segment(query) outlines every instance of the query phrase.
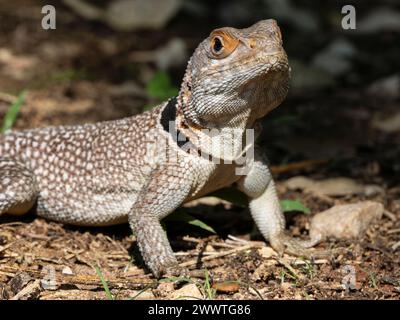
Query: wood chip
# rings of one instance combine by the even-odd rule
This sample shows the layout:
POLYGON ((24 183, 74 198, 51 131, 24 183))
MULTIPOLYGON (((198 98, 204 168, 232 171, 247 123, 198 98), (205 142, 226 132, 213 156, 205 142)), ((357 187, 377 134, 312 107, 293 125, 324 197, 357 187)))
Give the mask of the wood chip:
POLYGON ((28 285, 15 295, 9 300, 18 300, 22 298, 23 296, 28 295, 35 291, 36 289, 40 289, 40 281, 42 280, 37 279, 32 283, 28 285))
POLYGON ((217 292, 223 293, 227 293, 231 294, 239 291, 240 286, 239 285, 237 282, 232 282, 226 281, 228 282, 221 282, 213 283, 212 288, 216 289, 217 292))

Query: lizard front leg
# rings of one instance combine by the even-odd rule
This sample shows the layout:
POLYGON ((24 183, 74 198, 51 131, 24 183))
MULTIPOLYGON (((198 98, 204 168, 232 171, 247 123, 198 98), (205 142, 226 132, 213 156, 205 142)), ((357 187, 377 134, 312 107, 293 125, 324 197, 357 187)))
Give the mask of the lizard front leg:
POLYGON ((179 267, 178 262, 173 252, 165 232, 160 224, 160 220, 169 214, 183 203, 187 197, 191 189, 192 183, 189 164, 175 164, 165 164, 153 170, 146 185, 142 189, 135 204, 129 213, 129 223, 136 237, 137 243, 145 263, 156 277, 164 275, 181 275, 186 274, 186 270, 179 267))
POLYGON ((305 249, 313 246, 319 242, 319 238, 307 241, 302 241, 288 236, 285 232, 285 219, 279 201, 276 190, 275 185, 265 160, 262 155, 256 153, 256 157, 250 169, 249 173, 238 181, 238 188, 251 198, 249 204, 251 214, 259 230, 264 237, 279 254, 286 252, 293 255, 300 256, 309 256, 309 250, 305 249))

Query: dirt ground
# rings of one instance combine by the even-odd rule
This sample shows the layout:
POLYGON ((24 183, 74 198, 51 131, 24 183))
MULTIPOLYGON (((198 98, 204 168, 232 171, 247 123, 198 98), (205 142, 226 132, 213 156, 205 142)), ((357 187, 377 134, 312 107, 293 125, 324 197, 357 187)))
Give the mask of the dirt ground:
MULTIPOLYGON (((325 258, 309 261, 289 256, 277 257, 254 229, 248 210, 240 206, 213 199, 182 209, 216 229, 216 235, 182 222, 166 221, 166 230, 180 261, 195 270, 207 269, 210 277, 192 281, 197 285, 182 294, 210 299, 400 299, 400 133, 379 130, 373 126, 375 119, 387 118, 399 111, 399 99, 390 100, 365 94, 367 85, 381 76, 378 61, 372 70, 367 68, 370 55, 382 54, 382 60, 391 61, 400 54, 396 33, 373 38, 388 50, 382 52, 363 38, 357 43, 359 50, 365 50, 364 59, 354 67, 357 81, 338 79, 333 87, 321 90, 306 89, 293 91, 285 102, 264 121, 264 133, 260 140, 270 159, 281 199, 300 199, 311 212, 310 216, 298 211, 287 215, 288 232, 295 237, 307 238, 311 217, 333 205, 372 200, 382 203, 386 211, 382 218, 370 227, 363 237, 355 240, 327 240, 318 245, 315 250, 330 250, 331 254, 325 258), (331 197, 287 188, 284 182, 291 177, 300 175, 315 179, 345 176, 363 185, 378 185, 382 192, 370 194, 353 194, 331 197), (343 283, 354 275, 354 286, 346 289, 343 283), (305 160, 316 163, 297 166, 285 166, 305 160)), ((4 2, 0 6, 0 119, 23 87, 28 89, 27 97, 14 127, 20 129, 62 124, 72 124, 108 120, 136 114, 157 101, 147 96, 145 88, 156 67, 151 63, 137 63, 131 52, 156 49, 158 45, 178 35, 186 42, 189 53, 210 29, 204 21, 196 31, 187 29, 188 18, 183 16, 175 20, 168 29, 158 31, 116 32, 104 25, 83 20, 61 5, 58 9, 57 30, 47 32, 39 29, 41 1, 21 0, 19 11, 4 2)), ((181 289, 189 286, 184 283, 157 282, 143 266, 128 225, 105 228, 86 228, 69 226, 37 218, 33 212, 23 217, 0 216, 0 299, 107 299, 107 293, 101 281, 100 271, 115 299, 154 299, 177 298, 181 289)), ((170 70, 173 83, 178 87, 185 65, 170 70)), ((296 53, 296 43, 292 42, 288 47, 289 58, 296 53)))

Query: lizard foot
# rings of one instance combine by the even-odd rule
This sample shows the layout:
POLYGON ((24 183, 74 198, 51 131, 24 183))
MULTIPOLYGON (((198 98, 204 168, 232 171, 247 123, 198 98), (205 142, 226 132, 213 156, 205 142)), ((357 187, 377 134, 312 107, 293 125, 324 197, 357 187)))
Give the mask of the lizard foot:
POLYGON ((292 237, 284 233, 282 233, 277 236, 271 237, 269 241, 273 249, 281 256, 285 252, 291 255, 298 256, 302 256, 310 259, 320 255, 317 253, 309 249, 317 244, 321 241, 321 237, 308 240, 300 240, 292 237))
POLYGON ((183 277, 187 278, 190 277, 190 273, 189 270, 183 267, 179 266, 179 264, 178 263, 174 263, 163 267, 158 274, 158 277, 183 277))

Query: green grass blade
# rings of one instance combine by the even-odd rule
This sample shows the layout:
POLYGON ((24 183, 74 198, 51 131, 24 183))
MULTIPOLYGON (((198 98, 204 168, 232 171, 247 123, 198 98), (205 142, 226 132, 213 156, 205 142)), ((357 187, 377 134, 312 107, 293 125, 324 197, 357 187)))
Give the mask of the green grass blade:
POLYGON ((216 233, 216 231, 210 226, 206 224, 200 220, 196 219, 194 219, 187 222, 192 225, 193 225, 208 231, 211 233, 217 234, 216 233))
POLYGON ((209 274, 207 268, 205 271, 205 272, 204 291, 206 295, 208 300, 213 300, 215 296, 216 290, 212 288, 211 281, 209 277, 209 274))
POLYGON ((11 105, 6 114, 3 123, 2 130, 1 128, 2 133, 3 133, 12 128, 16 120, 21 107, 25 100, 26 92, 25 90, 21 92, 17 98, 17 100, 11 105))
POLYGON ((114 300, 114 297, 110 291, 107 283, 105 279, 99 266, 96 266, 95 268, 96 272, 99 277, 101 281, 105 292, 108 299, 110 300, 114 300))
POLYGON ((203 229, 209 232, 216 234, 216 231, 210 226, 198 219, 185 212, 181 211, 177 211, 170 215, 167 219, 169 221, 176 221, 185 222, 187 223, 203 229))

